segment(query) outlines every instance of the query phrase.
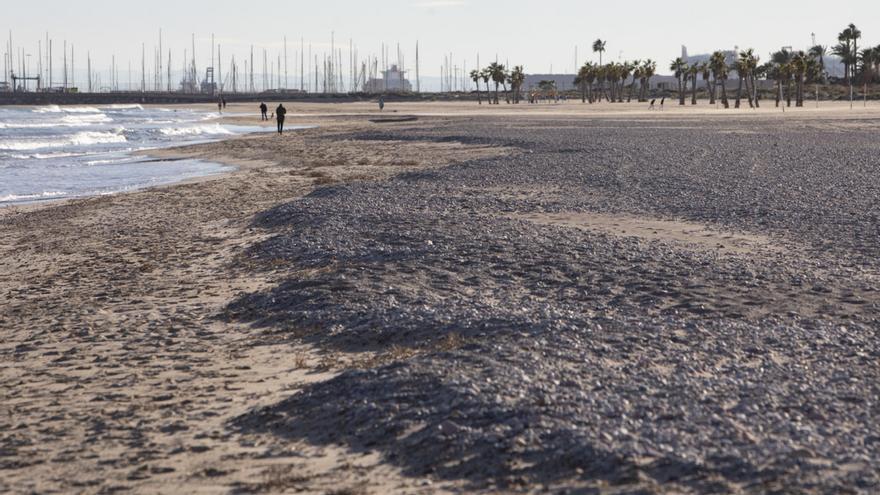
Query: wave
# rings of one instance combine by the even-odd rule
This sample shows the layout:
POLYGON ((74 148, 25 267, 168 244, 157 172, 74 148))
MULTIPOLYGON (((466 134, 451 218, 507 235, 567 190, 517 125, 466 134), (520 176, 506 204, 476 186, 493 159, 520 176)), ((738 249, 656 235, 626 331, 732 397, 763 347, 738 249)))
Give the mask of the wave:
POLYGON ((22 160, 33 159, 41 160, 45 159, 62 158, 83 156, 89 154, 87 153, 59 152, 55 153, 45 153, 23 154, 12 154, 8 155, 12 158, 22 160))
POLYGON ((0 129, 34 129, 43 128, 47 129, 59 127, 70 127, 85 126, 112 122, 115 120, 104 114, 90 114, 70 115, 65 115, 58 120, 53 122, 29 123, 18 123, 0 122, 0 129))
POLYGON ((0 150, 17 151, 26 151, 69 146, 84 146, 96 144, 106 144, 127 142, 126 137, 122 133, 123 129, 118 129, 117 132, 95 132, 89 131, 79 132, 70 136, 66 136, 51 140, 42 140, 0 141, 0 150))
POLYGON ((89 114, 75 115, 67 115, 61 118, 61 122, 65 124, 76 125, 86 125, 104 123, 113 122, 113 119, 103 113, 87 113, 89 114))
POLYGON ((116 110, 144 110, 143 106, 139 104, 113 104, 103 108, 106 108, 116 110))
POLYGON ((231 135, 235 133, 217 124, 212 125, 203 125, 183 127, 176 127, 159 129, 159 132, 164 135, 169 136, 209 135, 231 135))
POLYGON ((38 107, 32 110, 35 113, 101 113, 101 110, 97 108, 88 106, 68 106, 62 107, 58 105, 46 105, 48 106, 38 107))
POLYGON ((44 192, 33 194, 22 194, 24 195, 9 194, 4 196, 0 196, 0 203, 30 201, 42 199, 55 198, 68 195, 68 193, 61 191, 44 191, 44 192))

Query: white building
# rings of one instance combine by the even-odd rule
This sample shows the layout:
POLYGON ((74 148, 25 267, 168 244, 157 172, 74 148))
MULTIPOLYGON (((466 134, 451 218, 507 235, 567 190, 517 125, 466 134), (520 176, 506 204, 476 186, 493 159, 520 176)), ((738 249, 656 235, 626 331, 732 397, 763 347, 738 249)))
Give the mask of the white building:
POLYGON ((397 65, 392 65, 390 69, 382 72, 382 78, 373 78, 366 82, 364 90, 370 93, 397 92, 412 92, 412 86, 409 80, 405 76, 405 71, 400 71, 397 65))

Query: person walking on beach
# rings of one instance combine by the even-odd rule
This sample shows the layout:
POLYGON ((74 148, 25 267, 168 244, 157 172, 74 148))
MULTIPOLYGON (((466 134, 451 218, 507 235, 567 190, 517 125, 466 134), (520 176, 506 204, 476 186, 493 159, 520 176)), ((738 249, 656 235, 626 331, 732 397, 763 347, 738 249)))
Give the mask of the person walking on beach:
POLYGON ((260 107, 259 106, 261 113, 261 120, 265 121, 269 120, 268 113, 268 106, 263 102, 261 102, 260 107))
POLYGON ((379 99, 378 103, 379 103, 380 112, 384 110, 385 103, 384 96, 380 96, 379 99))
POLYGON ((217 103, 218 107, 218 113, 221 113, 222 115, 222 107, 223 107, 221 99, 220 101, 219 99, 217 103))
POLYGON ((221 97, 222 108, 225 109, 227 105, 227 103, 225 99, 225 97, 221 97))
POLYGON ((280 136, 283 132, 283 128, 286 112, 284 105, 280 103, 275 112, 277 120, 277 128, 280 136))
POLYGON ((652 99, 649 106, 649 110, 654 110, 655 108, 656 99, 652 99))

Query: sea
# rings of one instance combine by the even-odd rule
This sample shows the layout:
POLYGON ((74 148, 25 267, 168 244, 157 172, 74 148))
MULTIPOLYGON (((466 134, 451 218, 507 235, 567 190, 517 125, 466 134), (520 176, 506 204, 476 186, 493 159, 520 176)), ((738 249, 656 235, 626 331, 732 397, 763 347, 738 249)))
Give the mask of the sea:
POLYGON ((187 179, 230 171, 233 167, 201 160, 158 160, 134 152, 217 140, 240 134, 271 131, 266 127, 228 125, 216 122, 217 113, 183 109, 144 107, 140 105, 53 106, 0 108, 0 207, 49 200, 111 194, 181 181, 187 179))

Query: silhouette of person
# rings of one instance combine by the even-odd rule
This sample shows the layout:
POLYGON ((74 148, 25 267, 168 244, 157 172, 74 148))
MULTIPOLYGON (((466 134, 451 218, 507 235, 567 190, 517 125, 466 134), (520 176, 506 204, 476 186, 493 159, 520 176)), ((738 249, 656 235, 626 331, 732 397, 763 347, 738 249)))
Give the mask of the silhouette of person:
POLYGON ((222 114, 222 101, 220 100, 219 99, 217 103, 218 107, 218 112, 222 114))
POLYGON ((277 127, 279 135, 283 133, 283 128, 286 112, 284 105, 280 103, 275 112, 277 121, 277 127))
POLYGON ((269 120, 268 113, 268 106, 263 102, 261 102, 260 107, 259 106, 261 113, 261 120, 265 121, 269 120))
POLYGON ((650 103, 649 109, 655 109, 655 107, 656 99, 652 99, 650 103))
POLYGON ((380 112, 384 110, 385 103, 384 96, 380 96, 379 100, 378 104, 379 103, 380 112))
POLYGON ((665 98, 664 96, 661 100, 660 105, 660 109, 663 110, 665 102, 665 98))
POLYGON ((224 97, 221 97, 222 108, 226 109, 227 103, 224 97))

